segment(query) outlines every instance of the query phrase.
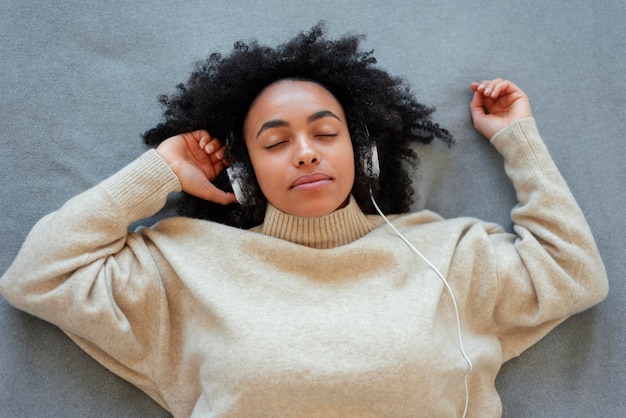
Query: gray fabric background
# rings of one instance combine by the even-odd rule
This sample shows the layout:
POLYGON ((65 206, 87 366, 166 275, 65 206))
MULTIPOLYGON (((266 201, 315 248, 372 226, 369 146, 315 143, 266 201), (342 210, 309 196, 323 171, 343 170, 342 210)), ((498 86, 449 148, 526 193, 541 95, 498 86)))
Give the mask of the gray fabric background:
MULTIPOLYGON (((421 197, 414 209, 426 207, 447 217, 470 215, 497 222, 510 229, 509 211, 515 202, 511 186, 503 174, 501 158, 472 128, 468 110, 470 81, 499 76, 512 79, 528 93, 541 132, 558 165, 588 217, 604 259, 612 286, 609 298, 598 307, 570 319, 519 358, 505 364, 497 382, 507 417, 623 417, 626 412, 626 379, 625 234, 626 177, 624 168, 626 25, 626 7, 623 1, 535 1, 369 0, 296 2, 292 0, 236 1, 150 1, 4 0, 0 6, 0 182, 0 274, 7 269, 32 225, 43 215, 58 208, 63 202, 120 169, 143 151, 139 135, 158 122, 161 110, 156 100, 159 94, 173 92, 176 84, 186 80, 194 62, 214 51, 228 52, 234 41, 254 37, 273 46, 325 19, 332 37, 348 32, 366 34, 365 48, 373 48, 381 66, 409 80, 420 100, 437 107, 436 119, 456 136, 458 142, 451 150, 440 144, 418 148, 423 163, 415 185, 421 197)), ((57 328, 16 310, 0 298, 0 417, 156 417, 169 415, 139 391, 103 368, 78 349, 57 328)))

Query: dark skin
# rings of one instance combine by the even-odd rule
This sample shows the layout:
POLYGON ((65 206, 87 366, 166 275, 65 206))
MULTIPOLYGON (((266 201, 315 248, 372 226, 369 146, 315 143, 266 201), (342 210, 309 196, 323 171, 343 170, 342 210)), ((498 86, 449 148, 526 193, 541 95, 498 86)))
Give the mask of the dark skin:
MULTIPOLYGON (((207 131, 201 130, 177 135, 169 138, 161 143, 156 150, 167 163, 179 179, 183 191, 195 196, 224 205, 236 202, 234 194, 221 190, 214 186, 212 182, 222 170, 228 166, 228 161, 224 158, 227 150, 220 140, 211 137, 207 131)), ((533 116, 527 95, 518 87, 510 81, 497 79, 473 83, 469 86, 474 92, 470 105, 470 110, 476 130, 489 139, 501 130, 509 126, 516 121, 533 116)))

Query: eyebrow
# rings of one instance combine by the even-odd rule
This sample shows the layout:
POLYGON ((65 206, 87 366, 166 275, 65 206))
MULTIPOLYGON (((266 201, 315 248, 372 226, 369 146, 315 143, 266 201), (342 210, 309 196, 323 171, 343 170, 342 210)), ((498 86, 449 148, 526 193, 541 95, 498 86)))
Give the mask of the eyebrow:
MULTIPOLYGON (((265 131, 269 129, 281 127, 289 127, 289 123, 285 121, 281 120, 272 120, 264 123, 256 134, 256 139, 265 131)), ((341 121, 341 120, 337 115, 332 112, 328 110, 323 110, 315 113, 308 117, 307 123, 311 123, 320 119, 327 117, 331 117, 341 121)))

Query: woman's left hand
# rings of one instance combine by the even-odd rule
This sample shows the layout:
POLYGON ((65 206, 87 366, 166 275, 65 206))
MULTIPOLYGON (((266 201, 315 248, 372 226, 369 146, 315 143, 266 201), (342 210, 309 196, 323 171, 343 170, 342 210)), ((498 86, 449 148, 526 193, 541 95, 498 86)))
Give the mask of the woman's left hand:
POLYGON ((471 88, 474 92, 473 98, 470 104, 470 109, 475 128, 487 138, 491 139, 496 133, 518 120, 533 116, 528 97, 520 88, 508 80, 495 79, 493 80, 485 80, 479 83, 472 83, 471 88))

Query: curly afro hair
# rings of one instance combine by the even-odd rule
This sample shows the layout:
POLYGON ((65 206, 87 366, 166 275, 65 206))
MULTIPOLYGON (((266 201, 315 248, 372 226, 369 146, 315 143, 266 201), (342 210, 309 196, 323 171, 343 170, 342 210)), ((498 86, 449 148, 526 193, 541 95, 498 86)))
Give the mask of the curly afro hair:
MULTIPOLYGON (((418 161, 417 155, 410 146, 412 142, 429 143, 436 137, 451 145, 453 140, 449 132, 430 120, 434 109, 418 102, 405 81, 375 67, 376 61, 371 51, 361 51, 359 45, 364 36, 345 36, 335 40, 328 40, 324 38, 325 27, 321 22, 308 32, 303 32, 288 42, 273 48, 261 45, 256 40, 235 43, 232 52, 226 57, 216 52, 197 64, 187 83, 178 85, 178 94, 158 98, 165 107, 165 121, 144 133, 143 138, 147 145, 156 146, 169 137, 184 132, 201 129, 207 130, 212 136, 226 141, 230 161, 252 170, 243 135, 244 122, 251 104, 266 87, 280 80, 293 79, 313 81, 321 85, 334 95, 344 109, 355 153, 356 175, 352 193, 364 213, 376 213, 370 199, 370 188, 383 213, 407 213, 413 201, 410 168, 416 168, 418 161), (371 182, 367 175, 368 158, 372 141, 377 145, 380 165, 380 176, 371 182)), ((242 228, 248 228, 262 223, 267 202, 252 174, 250 187, 256 204, 247 208, 234 203, 225 207, 184 193, 179 202, 179 213, 184 216, 206 219, 242 228)), ((231 190, 225 171, 215 181, 216 185, 226 190, 231 190)))

